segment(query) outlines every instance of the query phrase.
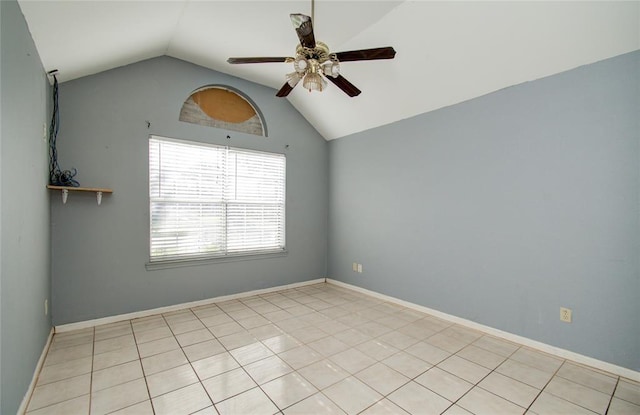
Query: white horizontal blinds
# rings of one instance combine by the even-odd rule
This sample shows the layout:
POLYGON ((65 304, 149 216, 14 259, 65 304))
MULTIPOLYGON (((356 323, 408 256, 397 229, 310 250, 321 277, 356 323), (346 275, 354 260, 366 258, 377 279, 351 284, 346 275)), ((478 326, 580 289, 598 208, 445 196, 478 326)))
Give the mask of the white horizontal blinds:
POLYGON ((171 259, 196 257, 225 252, 224 229, 225 225, 223 195, 225 175, 225 149, 223 148, 155 138, 150 138, 150 192, 151 244, 150 251, 152 259, 171 259))
POLYGON ((272 250, 284 250, 285 236, 285 159, 284 155, 253 152, 239 149, 229 149, 227 164, 228 173, 225 197, 227 202, 227 249, 230 253, 251 251, 272 250))
POLYGON ((225 178, 225 148, 212 146, 198 145, 182 142, 151 138, 150 143, 150 174, 153 167, 158 174, 156 177, 150 176, 150 189, 152 197, 177 201, 198 201, 223 202, 223 186, 225 178))
POLYGON ((224 206, 220 204, 192 203, 176 203, 163 201, 152 203, 151 258, 172 259, 198 257, 224 252, 224 206))
POLYGON ((284 248, 284 213, 285 159, 283 155, 247 151, 203 144, 154 137, 150 139, 149 156, 151 239, 150 250, 151 260, 183 259, 262 251, 271 251, 284 248))

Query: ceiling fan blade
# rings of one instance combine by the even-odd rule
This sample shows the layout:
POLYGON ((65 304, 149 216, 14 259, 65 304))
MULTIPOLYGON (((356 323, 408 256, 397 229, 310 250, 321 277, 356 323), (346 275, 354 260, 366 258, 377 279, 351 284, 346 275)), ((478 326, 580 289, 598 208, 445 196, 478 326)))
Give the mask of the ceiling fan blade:
POLYGON ((293 89, 293 88, 287 81, 282 87, 276 94, 277 97, 286 97, 293 89))
POLYGON ((392 47, 380 47, 382 48, 377 48, 358 50, 344 52, 340 52, 336 53, 338 61, 342 62, 353 61, 367 60, 390 59, 394 59, 396 52, 392 47))
POLYGON ((308 48, 315 48, 316 45, 311 18, 308 16, 301 14, 290 14, 290 17, 299 39, 302 46, 308 48))
POLYGON ((338 75, 335 79, 331 76, 325 77, 329 80, 342 90, 344 92, 351 97, 355 97, 361 93, 361 91, 342 76, 338 75))
POLYGON ((231 64, 239 64, 262 63, 269 63, 274 62, 281 63, 285 62, 289 59, 293 60, 293 58, 285 57, 232 57, 228 58, 227 62, 231 64))

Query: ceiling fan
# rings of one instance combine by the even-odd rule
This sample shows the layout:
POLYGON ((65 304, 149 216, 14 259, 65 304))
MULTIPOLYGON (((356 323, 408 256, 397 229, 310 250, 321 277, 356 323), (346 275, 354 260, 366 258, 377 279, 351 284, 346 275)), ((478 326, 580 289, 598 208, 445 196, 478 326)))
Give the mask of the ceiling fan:
POLYGON ((362 92, 340 74, 340 62, 387 59, 394 59, 396 52, 392 47, 384 47, 343 52, 331 53, 327 45, 315 40, 311 17, 301 14, 289 14, 300 41, 296 49, 295 57, 233 57, 228 59, 227 63, 234 64, 267 63, 278 62, 293 63, 295 71, 286 75, 287 81, 275 95, 279 97, 286 97, 301 80, 304 88, 310 90, 323 91, 327 86, 326 78, 351 97, 358 96, 362 92))

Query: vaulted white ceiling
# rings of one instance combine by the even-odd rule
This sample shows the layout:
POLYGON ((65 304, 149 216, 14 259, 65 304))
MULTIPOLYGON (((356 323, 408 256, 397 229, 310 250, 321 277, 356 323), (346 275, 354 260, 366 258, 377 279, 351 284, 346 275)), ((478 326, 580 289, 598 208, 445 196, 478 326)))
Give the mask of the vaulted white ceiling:
MULTIPOLYGON (((298 85, 287 99, 328 141, 460 102, 513 85, 533 80, 628 52, 640 49, 640 1, 505 2, 316 0, 314 28, 316 39, 327 43, 333 52, 393 45, 397 52, 394 60, 343 63, 341 74, 364 92, 351 99, 331 83, 323 93, 310 93, 298 85)), ((311 0, 271 1, 204 1, 186 0, 166 1, 18 0, 46 70, 59 69, 58 79, 62 82, 157 56, 168 55, 277 89, 285 83, 284 74, 293 71, 291 64, 277 63, 230 65, 225 61, 232 56, 293 56, 298 40, 289 18, 290 13, 311 14, 311 0)))

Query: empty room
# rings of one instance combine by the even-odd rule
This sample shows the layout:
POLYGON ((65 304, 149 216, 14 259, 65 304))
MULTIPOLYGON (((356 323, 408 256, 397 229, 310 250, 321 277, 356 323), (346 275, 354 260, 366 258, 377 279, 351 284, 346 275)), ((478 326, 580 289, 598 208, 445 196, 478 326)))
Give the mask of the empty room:
POLYGON ((640 1, 501 2, 333 0, 195 1, 1 0, 0 75, 0 414, 53 414, 250 414, 476 414, 640 414, 640 1))

